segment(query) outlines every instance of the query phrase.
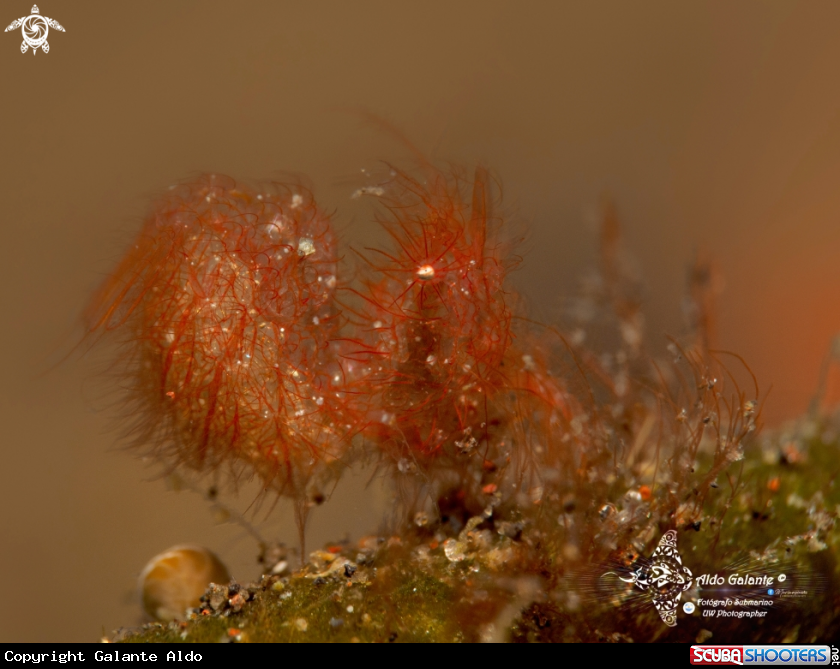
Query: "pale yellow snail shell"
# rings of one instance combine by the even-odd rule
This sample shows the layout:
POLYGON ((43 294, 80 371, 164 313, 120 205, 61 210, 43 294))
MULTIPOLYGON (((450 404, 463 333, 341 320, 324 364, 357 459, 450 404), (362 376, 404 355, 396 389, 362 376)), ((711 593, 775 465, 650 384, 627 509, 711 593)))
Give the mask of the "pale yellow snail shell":
POLYGON ((179 545, 170 548, 151 559, 143 570, 139 578, 139 588, 144 610, 152 618, 162 621, 183 620, 188 609, 198 607, 201 598, 210 583, 226 584, 231 580, 226 568, 216 555, 203 547, 191 545, 179 545))

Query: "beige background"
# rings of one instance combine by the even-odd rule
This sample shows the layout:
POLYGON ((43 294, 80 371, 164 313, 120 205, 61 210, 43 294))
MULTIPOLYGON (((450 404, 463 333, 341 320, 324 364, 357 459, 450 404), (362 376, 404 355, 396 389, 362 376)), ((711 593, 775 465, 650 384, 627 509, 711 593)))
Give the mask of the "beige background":
MULTIPOLYGON (((360 246, 376 237, 365 209, 351 206, 349 194, 379 158, 404 158, 404 150, 345 110, 364 108, 394 121, 422 148, 440 159, 486 160, 504 180, 508 201, 517 204, 530 229, 525 265, 516 278, 537 317, 550 320, 593 253, 587 214, 605 191, 614 195, 626 226, 629 243, 648 279, 649 330, 655 341, 682 328, 679 306, 686 265, 697 247, 711 250, 727 276, 720 317, 722 344, 748 357, 765 388, 774 385, 767 413, 776 422, 803 410, 815 384, 819 362, 840 321, 840 4, 834 1, 608 2, 108 2, 45 0, 40 11, 65 25, 67 33, 50 32, 51 53, 20 54, 20 31, 0 35, 0 289, 0 570, 3 578, 0 640, 96 640, 104 631, 137 620, 132 581, 148 557, 173 543, 196 540, 220 552, 241 579, 252 576, 253 543, 235 525, 218 526, 197 495, 168 493, 132 456, 116 450, 89 359, 74 357, 54 366, 79 335, 78 313, 141 221, 149 199, 175 180, 207 169, 245 178, 268 178, 288 170, 308 174, 323 205, 336 209, 343 238, 360 246)), ((363 489, 363 476, 313 517, 311 544, 376 528, 380 495, 363 489)), ((28 13, 31 0, 2 1, 2 25, 28 13)), ((293 542, 287 510, 278 508, 271 532, 293 542)))

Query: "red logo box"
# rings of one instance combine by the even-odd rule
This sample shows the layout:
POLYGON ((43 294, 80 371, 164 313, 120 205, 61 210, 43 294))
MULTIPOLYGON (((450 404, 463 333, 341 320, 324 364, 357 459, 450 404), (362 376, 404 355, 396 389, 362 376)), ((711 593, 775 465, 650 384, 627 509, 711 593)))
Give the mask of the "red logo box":
POLYGON ((690 661, 692 665, 742 665, 744 662, 744 651, 743 647, 737 646, 692 646, 690 649, 690 661))

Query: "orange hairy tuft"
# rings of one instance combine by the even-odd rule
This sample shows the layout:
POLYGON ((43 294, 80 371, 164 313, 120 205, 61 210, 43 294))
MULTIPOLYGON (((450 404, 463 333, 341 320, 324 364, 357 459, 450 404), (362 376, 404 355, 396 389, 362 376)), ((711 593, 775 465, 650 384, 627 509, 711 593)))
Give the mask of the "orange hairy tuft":
MULTIPOLYGON (((549 585, 574 565, 591 565, 610 555, 628 555, 627 570, 666 526, 694 532, 721 522, 742 482, 729 473, 760 425, 759 385, 741 356, 709 347, 713 283, 700 262, 692 276, 690 310, 694 332, 687 347, 672 339, 668 360, 653 359, 645 351, 640 283, 622 249, 618 215, 608 206, 602 222, 600 268, 571 304, 569 330, 535 324, 516 311, 517 299, 505 280, 517 262, 497 182, 485 171, 438 170, 418 154, 418 177, 393 167, 377 186, 357 191, 375 196, 389 246, 362 254, 365 266, 354 286, 338 286, 336 245, 329 220, 303 188, 277 185, 257 191, 211 175, 175 188, 158 202, 126 256, 95 297, 87 315, 90 335, 115 332, 125 353, 116 374, 126 384, 136 443, 172 465, 216 477, 257 475, 267 490, 294 500, 302 555, 309 506, 323 501, 322 486, 337 479, 356 456, 367 456, 395 489, 395 520, 404 527, 413 519, 413 536, 454 563, 491 554, 521 573, 539 574, 549 585), (732 492, 728 501, 717 492, 726 477, 732 492), (733 360, 744 368, 734 373, 723 363, 733 360)), ((183 608, 166 579, 167 573, 151 570, 149 611, 160 617, 183 608)), ((761 492, 766 497, 782 489, 775 478, 761 492)))
POLYGON ((366 406, 358 409, 369 417, 363 430, 370 445, 393 471, 406 509, 410 512, 454 489, 462 504, 478 512, 541 486, 540 468, 548 461, 553 467, 569 450, 554 443, 553 434, 567 426, 578 408, 560 380, 548 374, 546 358, 532 349, 532 337, 521 327, 518 340, 513 330, 515 294, 506 285, 506 277, 519 260, 513 253, 507 222, 500 212, 500 188, 481 166, 470 176, 457 169, 440 172, 424 161, 422 179, 391 167, 391 178, 379 194, 386 213, 379 219, 392 241, 388 250, 369 249, 364 258, 367 269, 357 293, 362 305, 352 310, 357 328, 355 358, 365 363, 366 406))
POLYGON ((488 420, 484 398, 503 382, 498 369, 512 341, 511 313, 503 283, 509 267, 495 233, 499 222, 494 218, 492 186, 486 170, 479 168, 471 180, 461 174, 432 171, 425 184, 398 170, 383 200, 389 214, 381 221, 393 243, 389 251, 371 250, 366 260, 370 270, 360 294, 364 300, 362 322, 373 370, 371 384, 378 392, 372 404, 379 413, 374 419, 381 444, 398 456, 425 457, 455 448, 455 441, 488 420))
POLYGON ((221 177, 208 176, 174 188, 157 205, 121 265, 100 290, 87 314, 91 331, 118 330, 123 334, 136 417, 137 441, 150 446, 176 464, 205 472, 225 466, 256 472, 269 487, 285 494, 300 495, 318 464, 337 460, 346 446, 342 428, 346 408, 334 389, 344 374, 330 338, 336 329, 337 314, 333 302, 336 283, 336 248, 330 222, 305 190, 275 185, 260 194, 221 177))

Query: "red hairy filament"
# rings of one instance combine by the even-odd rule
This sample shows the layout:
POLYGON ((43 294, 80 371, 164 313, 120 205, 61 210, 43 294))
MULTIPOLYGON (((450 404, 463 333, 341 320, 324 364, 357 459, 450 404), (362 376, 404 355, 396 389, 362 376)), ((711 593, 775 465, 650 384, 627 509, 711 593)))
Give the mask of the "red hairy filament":
POLYGON ((424 184, 398 169, 383 201, 390 214, 381 221, 393 243, 391 251, 373 250, 367 261, 370 268, 362 294, 365 301, 363 316, 375 368, 372 386, 379 392, 372 406, 381 413, 373 418, 379 442, 398 456, 414 458, 436 454, 448 445, 452 450, 468 428, 478 435, 481 422, 487 423, 486 400, 503 381, 498 369, 512 341, 511 314, 503 285, 508 266, 495 233, 499 222, 494 220, 488 172, 479 167, 472 180, 461 174, 430 171, 424 184))
POLYGON ((171 463, 204 473, 257 474, 269 489, 296 500, 300 528, 306 517, 307 488, 333 475, 349 460, 352 437, 362 434, 365 451, 406 478, 410 509, 455 486, 469 505, 485 504, 489 489, 496 501, 541 484, 544 466, 574 468, 582 457, 571 421, 579 411, 560 380, 548 373, 548 362, 528 334, 513 337, 512 294, 504 282, 517 259, 502 238, 499 186, 482 167, 469 176, 457 170, 439 171, 424 163, 423 180, 395 168, 383 193, 381 222, 392 243, 388 250, 370 250, 364 257, 368 268, 343 304, 347 319, 339 312, 336 245, 329 221, 304 188, 276 185, 257 191, 213 175, 173 188, 157 205, 127 255, 96 296, 87 314, 91 332, 116 331, 121 335, 136 442, 171 463))
POLYGON ((275 186, 260 194, 224 178, 210 176, 174 188, 158 204, 123 261, 95 298, 88 315, 91 329, 127 329, 128 364, 134 384, 131 397, 143 415, 139 439, 160 449, 177 463, 206 472, 224 464, 248 466, 278 491, 299 495, 318 462, 334 460, 342 455, 345 404, 337 390, 343 375, 331 341, 335 328, 336 249, 330 223, 305 190, 275 186))
MULTIPOLYGON (((302 550, 307 508, 324 496, 314 494, 329 478, 336 479, 357 454, 369 456, 399 491, 401 521, 436 513, 466 547, 470 532, 486 521, 511 540, 531 522, 535 547, 554 541, 544 554, 576 561, 579 550, 611 551, 621 546, 644 545, 664 523, 698 529, 704 506, 731 464, 740 461, 760 418, 757 382, 741 357, 710 348, 711 301, 708 272, 695 271, 690 285, 695 315, 692 347, 670 346, 671 362, 654 361, 645 353, 639 285, 622 260, 618 217, 611 208, 605 212, 601 241, 601 271, 579 298, 575 326, 567 337, 559 330, 530 323, 514 311, 516 300, 505 279, 519 258, 513 255, 497 182, 482 167, 471 173, 437 170, 420 156, 418 176, 389 166, 389 177, 372 189, 390 245, 363 253, 364 269, 353 287, 337 281, 338 255, 330 221, 303 187, 274 185, 257 190, 209 175, 174 188, 159 201, 121 263, 94 298, 87 315, 90 333, 116 332, 124 352, 118 378, 127 390, 136 443, 174 465, 207 474, 256 475, 268 489, 294 500, 302 550), (720 357, 742 364, 754 387, 743 391, 720 357), (601 334, 613 343, 597 349, 601 334)), ((728 478, 733 494, 739 483, 728 478)))

